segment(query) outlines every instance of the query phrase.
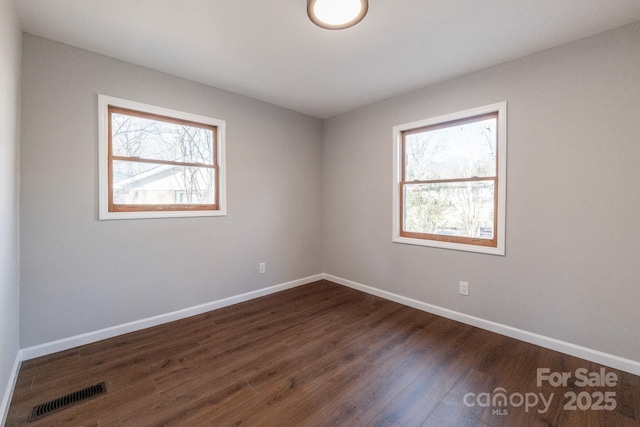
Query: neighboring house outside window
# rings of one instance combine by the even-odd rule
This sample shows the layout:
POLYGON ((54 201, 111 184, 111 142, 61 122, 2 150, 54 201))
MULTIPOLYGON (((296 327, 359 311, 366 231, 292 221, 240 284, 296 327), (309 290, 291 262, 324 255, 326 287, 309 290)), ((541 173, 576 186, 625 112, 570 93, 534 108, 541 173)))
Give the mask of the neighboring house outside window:
POLYGON ((506 164, 506 102, 487 106, 394 127, 394 211, 393 242, 504 255, 505 230, 506 164))

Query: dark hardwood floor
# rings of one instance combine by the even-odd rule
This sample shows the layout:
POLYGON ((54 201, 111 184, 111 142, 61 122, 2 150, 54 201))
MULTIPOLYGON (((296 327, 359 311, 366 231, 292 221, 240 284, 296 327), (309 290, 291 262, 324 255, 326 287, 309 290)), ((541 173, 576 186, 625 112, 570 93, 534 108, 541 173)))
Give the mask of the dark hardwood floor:
POLYGON ((640 426, 640 377, 432 315, 325 281, 321 281, 190 318, 24 362, 19 373, 6 426, 418 426, 640 426), (32 407, 105 380, 107 393, 32 422, 27 421, 32 407), (552 379, 564 372, 571 374, 566 385, 537 384, 537 368, 547 368, 552 379), (582 385, 583 375, 595 381, 603 368, 610 385, 582 385))

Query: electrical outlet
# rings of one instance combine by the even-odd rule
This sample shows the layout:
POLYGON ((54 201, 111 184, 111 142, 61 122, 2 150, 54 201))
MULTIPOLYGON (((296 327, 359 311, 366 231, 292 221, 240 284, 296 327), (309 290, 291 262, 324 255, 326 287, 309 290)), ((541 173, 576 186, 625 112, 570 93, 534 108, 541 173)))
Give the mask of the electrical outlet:
POLYGON ((462 295, 468 296, 469 294, 469 283, 465 281, 460 281, 459 284, 459 293, 462 295))
POLYGON ((259 262, 259 272, 260 274, 264 274, 266 271, 266 264, 265 262, 261 262, 260 264, 259 262))

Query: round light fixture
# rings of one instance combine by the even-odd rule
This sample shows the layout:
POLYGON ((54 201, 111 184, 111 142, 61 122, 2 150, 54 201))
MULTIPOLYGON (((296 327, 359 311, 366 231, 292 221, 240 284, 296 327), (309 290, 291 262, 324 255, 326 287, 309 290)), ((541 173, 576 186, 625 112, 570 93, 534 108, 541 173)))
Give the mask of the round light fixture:
POLYGON ((343 29, 351 27, 361 21, 367 13, 368 9, 368 0, 307 0, 307 12, 310 19, 314 24, 326 29, 343 29))

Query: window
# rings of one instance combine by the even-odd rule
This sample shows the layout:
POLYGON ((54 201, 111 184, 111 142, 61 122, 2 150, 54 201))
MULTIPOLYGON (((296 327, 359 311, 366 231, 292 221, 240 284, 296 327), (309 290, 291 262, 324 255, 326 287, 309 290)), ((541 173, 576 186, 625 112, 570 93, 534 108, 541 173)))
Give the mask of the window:
POLYGON ((506 102, 394 127, 394 223, 393 242, 504 255, 506 178, 506 102))
POLYGON ((111 97, 99 95, 100 219, 117 219, 204 216, 220 216, 226 214, 225 185, 225 121, 167 109, 111 97))

